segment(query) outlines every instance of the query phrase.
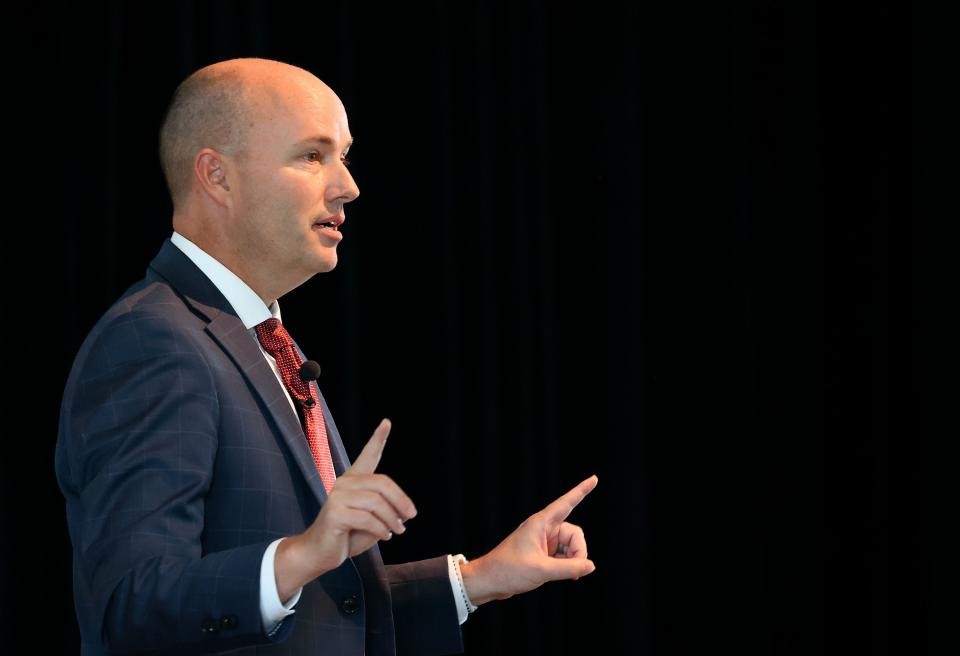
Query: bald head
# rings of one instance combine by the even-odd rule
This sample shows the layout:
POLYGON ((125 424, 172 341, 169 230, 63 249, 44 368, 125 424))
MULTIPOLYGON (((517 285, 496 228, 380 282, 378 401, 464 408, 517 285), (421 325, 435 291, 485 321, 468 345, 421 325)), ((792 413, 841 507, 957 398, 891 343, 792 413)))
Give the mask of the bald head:
POLYGON ((159 149, 161 163, 175 209, 184 204, 191 189, 194 157, 204 147, 238 158, 244 158, 249 133, 269 105, 276 105, 281 81, 306 81, 330 90, 307 70, 277 61, 251 58, 219 62, 198 70, 181 83, 176 90, 161 126, 159 149))

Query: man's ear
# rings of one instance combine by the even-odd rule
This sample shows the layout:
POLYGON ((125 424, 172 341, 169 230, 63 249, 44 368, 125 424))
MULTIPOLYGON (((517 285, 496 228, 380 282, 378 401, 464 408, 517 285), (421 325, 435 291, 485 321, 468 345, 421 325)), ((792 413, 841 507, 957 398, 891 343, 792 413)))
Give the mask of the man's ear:
POLYGON ((203 148, 197 155, 194 161, 194 172, 196 180, 199 186, 199 190, 216 203, 225 207, 230 207, 232 203, 231 191, 223 156, 216 151, 209 148, 203 148))

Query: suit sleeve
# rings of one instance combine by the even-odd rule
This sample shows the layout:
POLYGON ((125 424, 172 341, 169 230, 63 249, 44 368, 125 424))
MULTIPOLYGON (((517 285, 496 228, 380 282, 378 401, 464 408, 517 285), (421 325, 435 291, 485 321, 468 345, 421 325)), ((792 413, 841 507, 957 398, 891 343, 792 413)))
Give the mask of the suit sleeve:
POLYGON ((426 560, 386 566, 388 579, 390 583, 398 654, 417 654, 421 656, 463 653, 462 634, 449 577, 447 556, 442 556, 426 560))
POLYGON ((74 543, 76 585, 86 593, 76 601, 91 624, 99 628, 99 639, 110 652, 175 649, 186 653, 211 652, 284 640, 292 628, 292 617, 272 636, 264 635, 259 608, 259 578, 262 558, 269 540, 215 553, 202 553, 205 497, 210 488, 218 446, 219 405, 211 369, 197 347, 172 320, 152 314, 128 313, 112 320, 76 362, 64 397, 57 457, 58 475, 67 500, 71 537, 74 543))

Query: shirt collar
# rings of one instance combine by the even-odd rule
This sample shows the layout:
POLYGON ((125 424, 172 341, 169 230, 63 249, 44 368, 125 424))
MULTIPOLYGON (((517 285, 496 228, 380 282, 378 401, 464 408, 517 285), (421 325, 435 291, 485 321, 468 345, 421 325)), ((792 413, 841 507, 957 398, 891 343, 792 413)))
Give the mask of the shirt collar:
POLYGON ((250 329, 271 317, 281 320, 279 305, 276 299, 268 308, 263 301, 243 280, 217 260, 175 230, 169 241, 178 248, 205 274, 226 299, 246 328, 250 329))

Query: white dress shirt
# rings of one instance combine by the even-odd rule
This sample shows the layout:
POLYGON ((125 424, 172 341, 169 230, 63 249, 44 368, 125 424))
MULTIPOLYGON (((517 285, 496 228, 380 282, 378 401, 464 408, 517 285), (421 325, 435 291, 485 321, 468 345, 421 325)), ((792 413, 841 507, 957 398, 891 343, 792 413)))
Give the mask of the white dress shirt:
MULTIPOLYGON (((244 281, 218 261, 189 240, 175 231, 170 240, 205 274, 230 304, 273 370, 290 403, 291 411, 296 414, 294 403, 284 385, 275 359, 261 347, 254 328, 258 324, 271 318, 281 319, 278 303, 274 301, 269 307, 244 281)), ((302 593, 301 587, 285 605, 280 599, 276 584, 274 563, 277 546, 284 538, 280 538, 269 545, 264 554, 261 565, 260 582, 260 610, 265 633, 270 634, 274 632, 285 617, 295 612, 294 608, 302 593)), ((448 555, 448 570, 460 624, 465 622, 468 615, 475 607, 469 608, 460 572, 455 560, 466 560, 462 555, 448 555)))

